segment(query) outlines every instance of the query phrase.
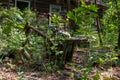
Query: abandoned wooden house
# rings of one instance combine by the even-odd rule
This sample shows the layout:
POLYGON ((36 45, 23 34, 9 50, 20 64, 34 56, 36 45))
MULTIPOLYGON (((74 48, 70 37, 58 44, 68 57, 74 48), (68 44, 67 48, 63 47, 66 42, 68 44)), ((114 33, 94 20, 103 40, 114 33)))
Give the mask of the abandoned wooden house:
MULTIPOLYGON (((74 8, 79 6, 80 5, 79 2, 81 0, 0 0, 0 4, 5 7, 9 7, 8 8, 11 6, 17 7, 22 10, 26 8, 29 8, 33 10, 36 10, 38 13, 37 12, 38 16, 37 16, 41 21, 42 24, 44 21, 45 25, 46 23, 50 25, 51 25, 50 17, 48 13, 56 13, 60 15, 64 15, 70 10, 74 8)), ((102 0, 85 0, 85 2, 89 4, 90 3, 95 3, 99 8, 99 12, 97 13, 101 13, 100 15, 100 17, 103 11, 105 6, 101 1, 102 0)))

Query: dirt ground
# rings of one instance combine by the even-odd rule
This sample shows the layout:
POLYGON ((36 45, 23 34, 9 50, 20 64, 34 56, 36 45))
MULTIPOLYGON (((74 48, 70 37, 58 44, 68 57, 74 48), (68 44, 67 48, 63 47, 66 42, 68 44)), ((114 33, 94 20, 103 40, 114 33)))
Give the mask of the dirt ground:
MULTIPOLYGON (((81 80, 76 78, 75 79, 76 74, 81 72, 81 70, 78 70, 73 67, 72 67, 69 65, 65 65, 65 66, 62 70, 60 69, 48 73, 45 69, 41 70, 43 69, 38 69, 38 67, 41 67, 41 63, 39 66, 39 64, 32 66, 28 66, 21 64, 11 64, 7 62, 2 63, 4 64, 0 64, 0 80, 81 80), (73 75, 74 72, 74 77, 73 75)), ((94 76, 95 73, 99 71, 101 72, 100 80, 115 80, 120 80, 120 66, 108 67, 110 66, 101 66, 97 67, 94 67, 90 70, 93 70, 90 72, 92 72, 90 76, 90 77, 94 76), (109 78, 106 79, 103 79, 104 76, 109 78), (110 79, 111 76, 115 78, 113 79, 112 78, 110 79)), ((75 64, 75 65, 79 66, 85 63, 85 55, 81 55, 81 53, 82 52, 78 51, 74 53, 73 57, 73 61, 75 64)))

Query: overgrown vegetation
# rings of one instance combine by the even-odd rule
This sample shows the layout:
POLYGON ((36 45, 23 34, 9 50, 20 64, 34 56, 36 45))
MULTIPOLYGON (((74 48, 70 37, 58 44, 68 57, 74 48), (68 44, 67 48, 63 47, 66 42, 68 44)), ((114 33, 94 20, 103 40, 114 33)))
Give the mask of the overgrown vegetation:
MULTIPOLYGON (((72 72, 68 75, 72 78, 83 80, 97 80, 101 79, 101 73, 103 73, 99 71, 95 73, 91 78, 90 74, 92 73, 92 67, 111 66, 109 67, 115 66, 120 64, 119 56, 119 54, 120 56, 118 47, 116 52, 114 48, 119 42, 118 40, 119 36, 119 14, 118 16, 119 11, 119 7, 118 7, 120 2, 118 1, 116 6, 114 6, 115 3, 111 2, 113 1, 108 2, 108 8, 104 14, 103 18, 101 20, 102 24, 101 28, 102 28, 102 38, 104 42, 103 46, 100 46, 98 43, 99 38, 96 32, 96 28, 94 24, 95 23, 95 19, 98 15, 96 13, 98 9, 95 4, 87 4, 82 1, 84 0, 79 0, 81 1, 81 5, 73 10, 68 12, 66 16, 68 17, 68 19, 72 20, 76 23, 75 31, 72 31, 69 35, 68 31, 62 31, 60 27, 59 27, 61 22, 64 23, 68 23, 68 21, 67 20, 63 20, 61 16, 55 14, 51 17, 52 21, 55 25, 54 26, 50 26, 45 24, 41 26, 41 24, 39 24, 39 19, 36 18, 36 14, 35 12, 30 10, 31 9, 26 9, 22 11, 16 8, 11 7, 13 8, 8 9, 0 7, 0 60, 1 64, 4 64, 4 60, 9 59, 7 58, 11 58, 14 60, 9 64, 16 63, 22 63, 30 65, 34 65, 38 63, 41 63, 46 71, 47 72, 51 72, 56 70, 60 68, 61 67, 65 67, 65 66, 62 61, 63 61, 65 42, 66 39, 70 39, 70 34, 77 37, 73 37, 76 38, 87 38, 91 37, 89 40, 90 44, 88 45, 90 45, 86 50, 85 48, 83 52, 85 56, 86 62, 82 64, 79 66, 72 62, 67 65, 69 65, 73 68, 79 70, 81 70, 81 72, 76 74, 72 72), (85 36, 83 37, 80 36, 85 36)), ((112 76, 108 77, 103 75, 103 79, 110 80, 115 80, 112 76)), ((17 79, 20 80, 24 78, 20 75, 24 74, 18 72, 19 76, 21 76, 17 79)), ((59 70, 57 74, 63 75, 62 74, 59 70)), ((81 47, 76 47, 79 48, 81 47)))
MULTIPOLYGON (((26 62, 26 61, 33 64, 33 63, 41 61, 46 58, 48 58, 48 61, 52 61, 52 66, 55 65, 60 65, 57 60, 59 59, 59 55, 63 54, 63 53, 62 49, 64 40, 68 38, 70 36, 65 35, 60 32, 59 23, 60 18, 58 17, 54 18, 54 17, 58 15, 54 15, 53 18, 53 22, 56 23, 56 26, 50 27, 47 25, 41 26, 42 25, 35 23, 39 21, 36 17, 36 14, 30 10, 28 9, 23 10, 25 11, 20 11, 20 10, 16 8, 12 8, 8 9, 1 8, 1 16, 0 14, 1 20, 1 24, 0 22, 1 30, 1 58, 9 57, 13 57, 17 60, 15 61, 22 60, 22 62, 26 62), (26 27, 26 26, 30 26, 30 27, 26 27), (30 28, 31 26, 33 28, 30 28), (38 25, 40 26, 36 26, 37 25, 38 25)), ((51 65, 50 63, 49 65, 51 65)))

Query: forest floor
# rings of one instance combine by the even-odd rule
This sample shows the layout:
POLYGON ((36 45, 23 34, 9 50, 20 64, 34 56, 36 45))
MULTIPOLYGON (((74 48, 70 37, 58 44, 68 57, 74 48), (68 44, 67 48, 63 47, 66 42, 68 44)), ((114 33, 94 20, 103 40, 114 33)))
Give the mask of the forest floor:
MULTIPOLYGON (((82 71, 81 69, 80 71, 80 67, 86 62, 85 55, 83 55, 82 56, 81 51, 75 51, 73 57, 73 63, 75 64, 66 64, 64 68, 62 69, 58 69, 54 70, 51 72, 47 72, 47 70, 45 68, 44 64, 38 64, 29 66, 22 64, 18 63, 20 64, 14 64, 8 62, 10 61, 7 61, 2 64, 0 64, 0 80, 81 80, 80 77, 83 77, 78 73, 82 73, 82 71), (42 70, 41 68, 42 66, 42 70)), ((95 76, 97 72, 100 72, 100 79, 94 78, 94 80, 120 80, 120 66, 111 66, 107 65, 105 66, 97 66, 97 67, 95 66, 90 69, 91 71, 90 75, 86 75, 87 76, 91 77, 95 76), (102 78, 106 77, 105 78, 105 79, 102 78)), ((82 70, 84 68, 81 68, 82 70)), ((86 80, 88 79, 83 79, 86 80)), ((85 76, 85 74, 83 75, 85 76)))

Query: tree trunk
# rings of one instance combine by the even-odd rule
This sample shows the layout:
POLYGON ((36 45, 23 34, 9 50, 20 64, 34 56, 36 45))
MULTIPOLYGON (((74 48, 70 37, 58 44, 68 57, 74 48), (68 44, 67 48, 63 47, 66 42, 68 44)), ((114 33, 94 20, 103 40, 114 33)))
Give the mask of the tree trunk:
MULTIPOLYGON (((97 12, 98 15, 96 19, 97 27, 97 29, 99 40, 100 45, 104 44, 102 42, 100 27, 100 23, 99 16, 99 12, 97 12)), ((97 5, 97 0, 95 0, 95 4, 97 5)))
POLYGON ((119 26, 118 29, 119 27, 118 34, 118 44, 117 45, 120 50, 120 24, 119 26))
POLYGON ((100 26, 99 15, 96 19, 97 24, 97 28, 98 34, 100 45, 102 45, 103 44, 101 36, 100 26))

